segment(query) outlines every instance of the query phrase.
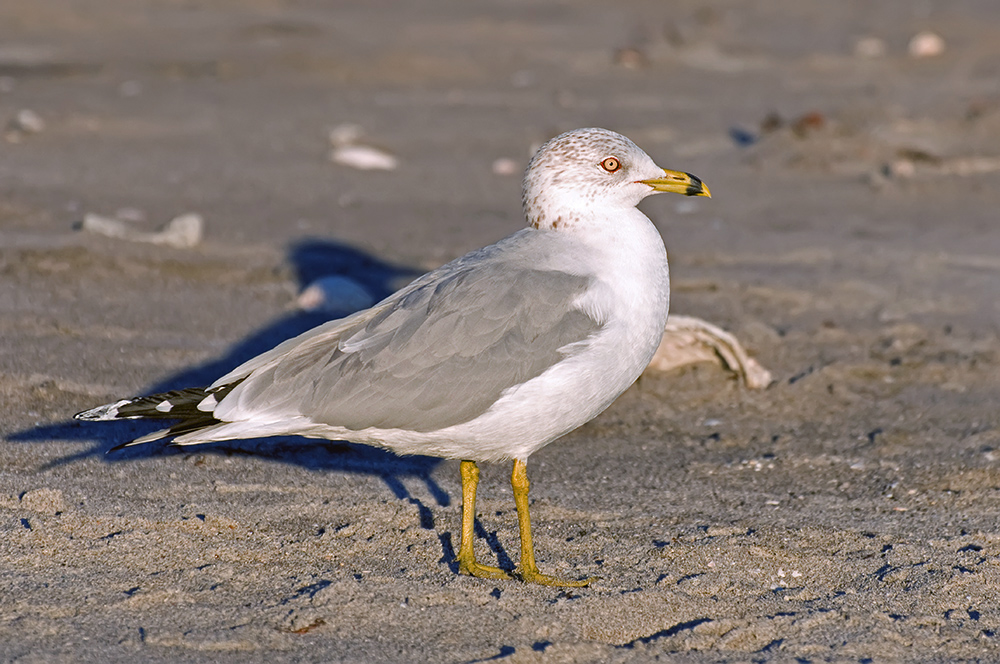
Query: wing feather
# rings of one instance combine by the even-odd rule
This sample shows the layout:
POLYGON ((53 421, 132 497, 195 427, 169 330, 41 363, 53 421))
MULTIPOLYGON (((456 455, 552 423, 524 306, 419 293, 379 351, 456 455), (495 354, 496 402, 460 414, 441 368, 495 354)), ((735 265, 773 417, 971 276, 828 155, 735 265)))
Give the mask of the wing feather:
POLYGON ((273 350, 263 362, 257 360, 243 382, 216 409, 216 417, 231 419, 303 416, 315 422, 357 430, 371 427, 431 431, 471 420, 487 410, 508 389, 537 376, 572 352, 578 352, 587 340, 600 329, 601 323, 576 306, 591 279, 558 271, 480 259, 476 261, 458 261, 423 278, 364 314, 328 324, 273 350))

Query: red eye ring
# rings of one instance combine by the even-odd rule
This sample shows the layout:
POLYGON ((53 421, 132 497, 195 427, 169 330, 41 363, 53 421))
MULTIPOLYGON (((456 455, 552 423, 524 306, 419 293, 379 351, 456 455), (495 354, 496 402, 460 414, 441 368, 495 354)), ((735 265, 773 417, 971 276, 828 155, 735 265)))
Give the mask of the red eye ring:
POLYGON ((600 164, 603 169, 608 172, 611 173, 615 172, 621 168, 621 164, 619 160, 615 157, 607 157, 600 164))

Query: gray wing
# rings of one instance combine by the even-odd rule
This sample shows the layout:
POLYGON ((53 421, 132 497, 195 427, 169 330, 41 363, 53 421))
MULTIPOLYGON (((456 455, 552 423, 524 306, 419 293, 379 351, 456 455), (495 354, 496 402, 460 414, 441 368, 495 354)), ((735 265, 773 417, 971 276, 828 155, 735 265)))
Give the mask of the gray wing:
POLYGON ((601 324, 572 304, 591 282, 589 278, 550 270, 514 267, 504 261, 469 264, 461 261, 444 271, 421 279, 365 316, 338 322, 335 334, 308 335, 275 359, 256 368, 219 406, 230 406, 243 413, 270 413, 276 416, 303 415, 316 422, 357 430, 369 427, 431 431, 468 421, 487 410, 507 389, 537 376, 578 348, 570 345, 582 342, 598 331, 601 324))

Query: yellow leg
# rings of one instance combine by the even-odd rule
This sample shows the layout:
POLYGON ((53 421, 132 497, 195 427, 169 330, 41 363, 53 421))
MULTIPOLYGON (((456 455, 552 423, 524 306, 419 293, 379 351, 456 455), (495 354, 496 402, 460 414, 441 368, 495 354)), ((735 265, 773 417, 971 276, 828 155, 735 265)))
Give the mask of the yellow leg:
POLYGON ((499 568, 479 564, 476 560, 473 547, 476 496, 479 480, 479 469, 474 461, 461 461, 461 471, 463 492, 462 509, 462 528, 460 549, 457 558, 460 573, 480 578, 501 579, 509 579, 513 578, 510 573, 499 568))
POLYGON ((589 585, 594 579, 572 580, 566 580, 540 573, 536 565, 531 530, 528 499, 529 483, 526 472, 526 465, 524 461, 514 460, 511 482, 517 509, 521 546, 520 564, 516 573, 524 581, 548 586, 581 587, 589 585))

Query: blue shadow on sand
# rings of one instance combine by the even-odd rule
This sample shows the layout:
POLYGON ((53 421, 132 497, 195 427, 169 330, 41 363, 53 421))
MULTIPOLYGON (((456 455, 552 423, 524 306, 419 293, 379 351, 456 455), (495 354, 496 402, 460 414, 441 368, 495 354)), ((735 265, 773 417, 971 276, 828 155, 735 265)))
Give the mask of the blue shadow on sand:
MULTIPOLYGON (((243 454, 299 465, 314 470, 376 475, 382 479, 398 499, 407 500, 418 508, 422 527, 433 528, 432 512, 406 489, 400 478, 417 478, 425 484, 439 506, 448 506, 451 498, 430 476, 441 459, 419 456, 401 457, 386 451, 362 445, 287 436, 249 440, 235 440, 182 448, 158 441, 113 452, 105 457, 109 463, 131 459, 192 453, 243 454)), ((306 239, 290 248, 289 257, 301 289, 321 277, 337 275, 350 278, 360 284, 378 301, 392 293, 401 281, 418 276, 421 272, 387 263, 349 246, 324 240, 306 239)), ((275 321, 235 344, 224 356, 201 365, 185 369, 149 387, 143 394, 150 394, 188 387, 206 385, 253 357, 319 324, 353 313, 348 311, 318 313, 293 312, 275 321)), ((68 420, 19 431, 9 436, 7 440, 25 442, 44 442, 53 440, 96 441, 91 449, 61 458, 48 464, 47 468, 69 464, 84 458, 104 455, 112 448, 164 426, 164 422, 125 421, 98 423, 84 423, 68 420)))

